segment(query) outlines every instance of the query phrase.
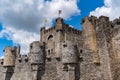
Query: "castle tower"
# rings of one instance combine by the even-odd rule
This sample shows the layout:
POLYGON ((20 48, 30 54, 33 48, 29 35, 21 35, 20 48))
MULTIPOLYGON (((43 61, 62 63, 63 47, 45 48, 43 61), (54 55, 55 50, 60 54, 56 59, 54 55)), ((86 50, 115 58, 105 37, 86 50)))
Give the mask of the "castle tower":
POLYGON ((91 16, 93 17, 85 17, 82 22, 83 29, 82 36, 83 34, 84 45, 83 45, 86 50, 88 50, 92 51, 94 55, 93 58, 93 62, 97 64, 101 63, 100 62, 99 57, 97 50, 97 45, 96 36, 95 33, 96 35, 95 30, 96 19, 98 18, 91 16))
POLYGON ((31 70, 33 74, 32 79, 35 80, 40 80, 38 78, 40 78, 42 76, 38 73, 43 73, 44 69, 45 65, 44 67, 45 63, 45 55, 44 48, 44 44, 42 44, 38 41, 35 41, 31 43, 30 46, 29 58, 31 65, 31 70), (38 76, 39 76, 40 77, 38 77, 38 76))
POLYGON ((56 36, 57 36, 56 41, 56 46, 55 44, 56 48, 55 50, 56 54, 56 58, 60 58, 61 56, 62 51, 61 53, 62 50, 61 49, 62 47, 62 43, 64 40, 63 34, 61 34, 65 32, 63 32, 64 22, 63 18, 59 17, 56 19, 55 28, 57 33, 56 36))
POLYGON ((17 53, 17 49, 16 45, 13 49, 9 46, 7 46, 4 51, 4 60, 3 67, 4 65, 3 72, 3 77, 4 79, 2 80, 10 80, 14 72, 15 64, 17 53))
POLYGON ((114 20, 112 26, 112 33, 113 35, 111 41, 111 48, 110 49, 111 53, 110 51, 111 64, 111 68, 112 76, 113 80, 117 80, 118 79, 119 80, 120 78, 120 76, 117 75, 120 75, 120 18, 118 18, 114 20))
POLYGON ((97 43, 98 50, 101 64, 100 67, 101 65, 101 70, 104 76, 104 79, 107 80, 112 80, 111 69, 111 60, 110 57, 111 59, 110 54, 110 47, 111 43, 110 45, 111 39, 111 29, 110 31, 111 27, 110 25, 109 17, 104 16, 100 16, 97 21, 96 28, 97 43))
POLYGON ((3 65, 7 67, 8 66, 15 66, 16 54, 16 50, 15 46, 13 50, 10 46, 8 46, 5 48, 4 59, 4 64, 3 65))

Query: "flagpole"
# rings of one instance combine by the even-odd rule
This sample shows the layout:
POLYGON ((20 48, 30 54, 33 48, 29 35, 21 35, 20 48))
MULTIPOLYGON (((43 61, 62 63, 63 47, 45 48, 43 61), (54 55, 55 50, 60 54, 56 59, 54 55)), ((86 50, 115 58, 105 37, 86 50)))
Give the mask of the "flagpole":
POLYGON ((58 10, 58 16, 59 18, 62 12, 61 10, 58 10))

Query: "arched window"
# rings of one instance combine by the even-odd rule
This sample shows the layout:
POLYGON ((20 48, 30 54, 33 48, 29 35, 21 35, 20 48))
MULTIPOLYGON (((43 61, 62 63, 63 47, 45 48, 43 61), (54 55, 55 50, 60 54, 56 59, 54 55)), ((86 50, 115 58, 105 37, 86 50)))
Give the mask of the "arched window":
POLYGON ((50 35, 48 38, 48 40, 52 40, 53 36, 54 35, 50 35))

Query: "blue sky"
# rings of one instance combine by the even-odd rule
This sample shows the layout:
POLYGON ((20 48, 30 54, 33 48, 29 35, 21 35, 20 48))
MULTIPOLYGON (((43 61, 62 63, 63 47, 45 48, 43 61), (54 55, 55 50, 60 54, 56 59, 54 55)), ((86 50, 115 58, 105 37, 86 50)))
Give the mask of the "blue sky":
MULTIPOLYGON (((3 51, 5 47, 9 45, 12 46, 13 46, 13 44, 12 40, 8 40, 4 37, 2 38, 0 38, 0 56, 3 56, 3 51)), ((2 23, 0 23, 0 32, 2 29, 2 23)))
POLYGON ((78 29, 82 29, 81 23, 81 19, 85 17, 85 16, 94 15, 98 17, 101 15, 104 15, 110 17, 111 20, 116 18, 120 16, 119 13, 120 5, 119 7, 120 1, 118 0, 46 0, 46 2, 43 0, 20 0, 22 1, 16 0, 0 0, 0 12, 1 10, 0 17, 0 56, 3 56, 3 51, 6 46, 14 46, 18 44, 20 44, 22 48, 21 53, 22 54, 26 54, 28 49, 29 45, 32 41, 39 40, 39 30, 43 25, 44 27, 43 19, 46 18, 48 19, 47 27, 51 25, 52 25, 52 23, 58 15, 57 13, 59 9, 62 10, 62 14, 61 15, 65 20, 66 23, 71 25, 78 29))
POLYGON ((73 16, 71 20, 69 21, 68 19, 67 22, 68 23, 72 25, 76 28, 81 30, 81 24, 80 23, 82 18, 86 17, 84 16, 89 16, 90 12, 94 10, 98 7, 100 7, 104 5, 104 4, 103 0, 80 0, 80 3, 79 1, 78 6, 81 11, 80 15, 78 16, 73 16))

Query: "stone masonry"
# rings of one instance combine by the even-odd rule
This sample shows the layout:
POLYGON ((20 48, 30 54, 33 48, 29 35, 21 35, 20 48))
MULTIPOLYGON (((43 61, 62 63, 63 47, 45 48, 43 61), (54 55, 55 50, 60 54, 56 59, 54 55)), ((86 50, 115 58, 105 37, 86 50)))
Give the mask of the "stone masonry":
POLYGON ((44 28, 43 26, 40 30, 40 41, 35 41, 30 44, 30 49, 28 55, 20 55, 20 46, 12 48, 9 46, 5 48, 4 53, 4 59, 0 59, 0 80, 120 80, 120 18, 110 21, 108 17, 104 16, 101 16, 98 18, 94 16, 89 16, 91 17, 86 17, 82 19, 81 23, 83 28, 82 31, 80 30, 75 29, 72 27, 65 23, 63 19, 59 17, 57 18, 54 26, 48 29, 44 28))

